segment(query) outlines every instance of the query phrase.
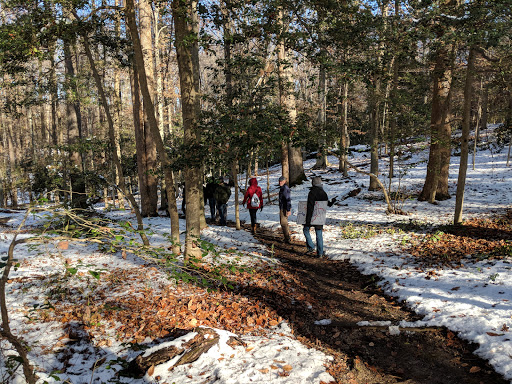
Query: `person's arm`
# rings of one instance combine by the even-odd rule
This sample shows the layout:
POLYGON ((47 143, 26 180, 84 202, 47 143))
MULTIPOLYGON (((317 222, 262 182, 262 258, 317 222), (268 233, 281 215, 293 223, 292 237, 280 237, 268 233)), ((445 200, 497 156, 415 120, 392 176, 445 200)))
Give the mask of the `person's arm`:
POLYGON ((287 205, 285 207, 288 217, 291 212, 291 192, 289 187, 287 187, 283 192, 283 196, 287 205))

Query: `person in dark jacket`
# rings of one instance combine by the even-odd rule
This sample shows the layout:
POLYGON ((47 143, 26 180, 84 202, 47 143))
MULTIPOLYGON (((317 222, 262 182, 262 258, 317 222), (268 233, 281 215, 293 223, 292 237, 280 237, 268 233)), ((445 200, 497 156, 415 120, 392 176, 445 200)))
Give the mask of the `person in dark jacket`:
POLYGON ((216 201, 216 206, 219 213, 220 219, 220 225, 223 226, 227 225, 227 219, 226 221, 227 213, 227 203, 231 195, 231 190, 228 184, 230 179, 220 177, 221 183, 216 186, 214 193, 214 197, 216 201))
POLYGON ((216 211, 216 200, 214 196, 215 189, 217 185, 214 181, 215 180, 210 180, 206 185, 203 191, 204 197, 204 202, 206 205, 207 201, 210 208, 211 218, 212 221, 215 221, 216 211))
MULTIPOLYGON (((315 247, 310 234, 311 223, 314 207, 316 201, 328 201, 328 197, 325 191, 323 190, 322 181, 320 177, 317 176, 312 179, 312 187, 308 195, 307 203, 306 220, 303 228, 303 232, 306 239, 307 251, 308 254, 313 254, 315 247)), ((323 225, 313 225, 315 229, 317 257, 324 257, 325 255, 323 247, 323 225)))
POLYGON ((286 178, 282 175, 279 179, 279 184, 280 188, 279 193, 279 202, 280 218, 280 222, 284 238, 285 243, 290 244, 291 240, 289 228, 288 219, 291 213, 291 195, 290 188, 288 187, 286 178))
POLYGON ((256 232, 256 214, 258 209, 262 210, 263 206, 263 200, 262 191, 257 182, 257 178, 251 178, 249 181, 249 187, 246 192, 243 200, 242 205, 245 205, 247 201, 247 209, 249 210, 251 222, 251 232, 254 233, 256 232))

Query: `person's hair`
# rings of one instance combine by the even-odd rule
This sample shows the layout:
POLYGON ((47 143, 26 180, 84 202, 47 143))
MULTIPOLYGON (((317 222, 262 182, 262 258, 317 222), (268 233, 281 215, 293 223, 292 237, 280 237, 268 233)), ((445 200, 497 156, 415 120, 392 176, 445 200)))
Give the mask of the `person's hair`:
POLYGON ((321 177, 317 176, 315 176, 312 180, 312 185, 315 186, 322 186, 322 181, 321 177))

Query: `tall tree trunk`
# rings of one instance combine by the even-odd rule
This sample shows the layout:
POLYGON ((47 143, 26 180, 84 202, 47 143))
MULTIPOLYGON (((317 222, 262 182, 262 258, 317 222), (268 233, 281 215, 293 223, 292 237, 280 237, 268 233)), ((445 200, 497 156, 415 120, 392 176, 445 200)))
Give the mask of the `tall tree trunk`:
POLYGON ((194 148, 198 148, 200 141, 199 121, 200 109, 199 60, 197 2, 193 0, 184 1, 180 0, 173 0, 172 5, 176 38, 175 42, 179 72, 184 132, 184 143, 189 149, 185 155, 187 165, 184 170, 186 194, 186 205, 187 209, 186 220, 187 229, 185 247, 185 258, 201 256, 201 250, 197 242, 200 235, 200 215, 202 214, 200 204, 201 172, 202 168, 201 163, 194 148))
MULTIPOLYGON (((433 72, 433 91, 431 113, 431 144, 429 156, 429 161, 427 165, 427 173, 423 189, 417 200, 424 201, 426 200, 432 203, 436 200, 445 200, 450 198, 448 187, 449 167, 451 152, 451 135, 450 108, 452 81, 452 76, 455 62, 456 46, 456 41, 444 41, 447 37, 447 31, 445 27, 441 25, 437 27, 437 35, 439 46, 435 54, 435 64, 433 72)), ((443 0, 441 3, 442 8, 448 13, 452 12, 453 8, 461 3, 461 0, 443 0)))
MULTIPOLYGON (((284 71, 286 55, 286 51, 284 42, 281 38, 277 48, 278 54, 279 85, 279 91, 280 105, 282 106, 286 105, 286 96, 285 89, 288 86, 286 77, 284 71)), ((290 180, 289 175, 289 155, 287 138, 283 138, 281 145, 281 159, 282 175, 288 180, 290 180)), ((282 30, 284 29, 283 24, 283 11, 281 7, 278 12, 279 12, 279 24, 282 30)))
POLYGON ((472 167, 475 171, 476 155, 478 148, 478 143, 481 129, 482 131, 487 127, 488 111, 487 112, 488 107, 489 85, 487 79, 482 79, 481 92, 482 93, 479 105, 477 123, 475 129, 473 148, 472 159, 472 167))
POLYGON ((324 64, 320 64, 319 75, 318 94, 318 98, 319 108, 317 121, 318 127, 318 150, 316 162, 312 169, 326 169, 327 165, 327 154, 326 127, 326 120, 327 98, 326 73, 326 69, 324 64))
MULTIPOLYGON (((151 133, 151 130, 147 115, 145 115, 143 127, 141 127, 143 131, 141 137, 143 139, 145 155, 145 164, 143 164, 143 171, 145 179, 145 191, 141 191, 141 207, 143 216, 158 216, 158 180, 154 172, 157 168, 157 153, 155 139, 151 133)), ((139 18, 140 40, 144 57, 144 61, 147 85, 151 96, 150 100, 143 98, 144 108, 146 108, 145 103, 151 101, 154 105, 155 86, 154 67, 153 42, 152 25, 153 13, 151 4, 149 0, 139 0, 139 18)), ((139 77, 141 72, 139 69, 139 77)))
MULTIPOLYGON (((389 189, 391 189, 392 180, 394 176, 395 160, 395 144, 397 132, 398 107, 397 92, 399 77, 399 64, 400 60, 399 55, 394 55, 392 61, 392 77, 390 89, 391 106, 389 120, 389 189)), ((395 0, 394 5, 394 10, 396 21, 400 15, 400 0, 395 0)), ((398 34, 400 33, 395 22, 394 24, 393 22, 394 32, 398 34)))
POLYGON ((440 200, 449 198, 448 187, 448 173, 450 153, 451 131, 451 125, 449 121, 453 62, 454 58, 454 46, 445 46, 438 49, 436 56, 436 61, 433 73, 433 93, 431 119, 431 141, 428 164, 427 165, 427 173, 423 189, 418 198, 419 201, 428 201, 432 203, 437 199, 440 200))
POLYGON ((463 117, 461 141, 461 150, 460 163, 457 186, 455 211, 454 220, 454 224, 458 224, 462 223, 462 216, 464 197, 465 184, 468 165, 469 140, 471 111, 471 105, 473 93, 473 81, 475 74, 475 51, 474 47, 471 47, 468 58, 467 71, 464 93, 464 98, 463 117))
MULTIPOLYGON (((68 145, 73 146, 77 145, 82 136, 82 121, 80 104, 72 55, 70 41, 64 40, 63 48, 64 54, 64 59, 66 74, 66 104, 67 126, 67 139, 68 145)), ((70 154, 71 168, 69 174, 71 189, 71 207, 84 209, 87 205, 86 186, 83 172, 84 170, 82 154, 76 150, 72 150, 70 154)))
POLYGON ((342 111, 342 115, 343 115, 341 128, 340 141, 340 150, 339 171, 343 172, 343 177, 348 177, 348 165, 346 164, 348 151, 350 144, 350 139, 348 129, 348 95, 349 83, 347 79, 344 79, 343 82, 342 111))
POLYGON ((237 230, 241 229, 240 221, 239 206, 239 194, 238 173, 238 162, 236 159, 232 164, 232 171, 234 184, 235 196, 235 225, 237 230))
MULTIPOLYGON (((112 98, 113 104, 113 111, 112 115, 114 131, 114 149, 116 152, 117 156, 121 161, 122 157, 120 142, 121 120, 120 115, 121 105, 121 101, 120 68, 115 64, 113 69, 114 73, 113 86, 114 93, 112 98)), ((121 35, 120 16, 116 13, 114 21, 114 29, 116 38, 120 39, 121 35)), ((125 194, 124 189, 129 190, 125 187, 122 191, 118 191, 119 195, 120 206, 124 206, 124 198, 123 194, 125 194)), ((120 185, 120 177, 122 177, 117 169, 115 171, 115 181, 116 185, 120 185)), ((115 0, 115 6, 119 5, 120 0, 115 0)), ((126 197, 132 206, 133 205, 127 195, 126 197)), ((139 210, 138 205, 136 210, 139 210)))
POLYGON ((149 127, 159 155, 162 166, 165 179, 166 192, 168 197, 168 210, 171 221, 171 232, 172 250, 175 254, 180 253, 179 224, 179 219, 176 201, 176 197, 174 185, 174 181, 169 159, 162 139, 160 135, 154 107, 147 82, 142 48, 139 37, 134 8, 134 0, 126 0, 125 15, 134 48, 134 55, 136 66, 138 73, 138 80, 144 100, 144 111, 149 123, 149 127))
POLYGON ((281 144, 281 162, 282 176, 284 176, 287 180, 291 180, 289 178, 289 154, 288 145, 284 140, 281 144))
POLYGON ((487 128, 488 118, 488 111, 489 89, 489 81, 485 81, 485 83, 483 87, 483 95, 481 107, 482 111, 482 113, 479 126, 480 126, 480 130, 484 130, 487 128))
MULTIPOLYGON (((122 168, 121 159, 118 153, 116 142, 118 143, 116 136, 116 131, 114 122, 104 90, 100 75, 97 69, 89 44, 88 36, 84 33, 83 38, 85 51, 90 64, 93 75, 100 97, 101 103, 104 109, 109 128, 108 133, 112 154, 113 162, 117 172, 119 184, 119 188, 129 201, 136 215, 138 226, 137 230, 138 230, 144 245, 149 246, 149 241, 144 231, 143 220, 139 207, 133 195, 128 190, 126 186, 122 168)), ((77 15, 74 16, 78 19, 77 15)))
MULTIPOLYGON (((369 90, 370 91, 369 100, 370 124, 370 152, 371 158, 370 173, 377 177, 370 177, 369 190, 372 191, 379 190, 380 188, 377 178, 379 174, 379 147, 380 143, 379 139, 380 127, 380 111, 381 107, 382 91, 383 60, 385 44, 383 38, 380 39, 377 54, 377 67, 374 72, 373 80, 369 90)), ((381 9, 381 13, 384 19, 384 28, 387 29, 387 21, 389 0, 385 0, 380 3, 381 9)))
POLYGON ((293 146, 291 143, 288 146, 289 171, 290 186, 294 186, 299 184, 306 180, 306 178, 303 166, 303 157, 302 148, 293 146))
MULTIPOLYGON (((279 96, 280 104, 287 112, 291 128, 291 135, 292 137, 296 127, 296 119, 297 115, 295 95, 290 88, 293 83, 293 77, 291 65, 287 65, 288 55, 283 39, 281 38, 277 48, 278 49, 279 91, 279 96)), ((290 186, 299 184, 306 179, 303 167, 302 154, 301 148, 291 145, 291 138, 287 136, 281 144, 281 152, 282 174, 289 182, 290 186)), ((283 20, 283 10, 279 9, 279 17, 280 23, 284 31, 283 20)))
MULTIPOLYGON (((509 91, 508 98, 508 108, 505 122, 505 126, 508 132, 512 131, 512 81, 510 81, 508 87, 509 91)), ((509 144, 509 146, 506 165, 509 166, 512 152, 512 139, 509 144)))
POLYGON ((155 63, 155 67, 154 71, 156 80, 156 100, 158 115, 158 121, 160 134, 164 138, 166 137, 166 133, 164 129, 164 107, 163 84, 163 77, 161 65, 161 32, 167 27, 165 26, 161 28, 159 24, 159 11, 157 10, 154 14, 154 32, 155 36, 154 43, 155 48, 154 53, 155 63))
MULTIPOLYGON (((376 78, 374 81, 374 90, 371 92, 370 99, 370 152, 371 156, 370 173, 378 177, 379 171, 379 118, 380 100, 379 102, 380 94, 381 80, 376 78)), ((379 186, 375 177, 370 177, 369 191, 379 190, 379 186)))
MULTIPOLYGON (((224 71, 226 91, 226 106, 231 109, 233 102, 232 66, 231 60, 232 40, 232 21, 229 12, 231 5, 229 0, 225 0, 221 2, 221 8, 223 19, 223 29, 224 51, 224 71)), ((237 230, 241 230, 239 207, 239 196, 238 169, 239 165, 237 153, 235 155, 231 167, 232 175, 235 186, 235 226, 237 230)))
POLYGON ((6 173, 7 178, 8 188, 7 189, 11 197, 11 208, 18 208, 18 190, 15 184, 13 174, 16 168, 16 156, 15 141, 13 135, 13 127, 11 123, 5 126, 7 128, 5 140, 7 144, 8 150, 8 157, 6 173))

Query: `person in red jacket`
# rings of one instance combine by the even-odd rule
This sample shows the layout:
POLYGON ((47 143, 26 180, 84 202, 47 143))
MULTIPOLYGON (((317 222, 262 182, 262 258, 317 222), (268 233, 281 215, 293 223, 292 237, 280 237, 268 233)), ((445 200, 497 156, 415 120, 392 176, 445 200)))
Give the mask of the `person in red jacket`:
POLYGON ((256 214, 258 209, 262 210, 263 206, 263 202, 262 191, 257 182, 257 178, 251 178, 249 181, 249 187, 246 192, 243 200, 242 205, 245 205, 247 201, 247 208, 249 209, 251 221, 251 232, 255 234, 256 228, 256 214))

